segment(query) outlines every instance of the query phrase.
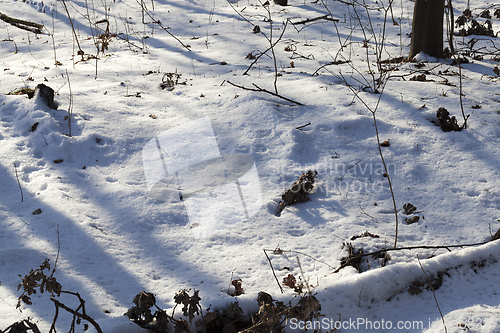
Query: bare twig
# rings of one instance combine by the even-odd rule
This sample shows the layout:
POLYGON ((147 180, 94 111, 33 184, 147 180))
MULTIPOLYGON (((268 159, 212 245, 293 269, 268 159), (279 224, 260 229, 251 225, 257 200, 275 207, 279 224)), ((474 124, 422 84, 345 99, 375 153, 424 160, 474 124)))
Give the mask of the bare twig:
POLYGON ((299 257, 297 255, 297 260, 300 271, 305 284, 308 290, 308 294, 311 295, 313 295, 312 294, 308 281, 305 277, 305 275, 302 268, 299 257))
POLYGON ((500 229, 496 230, 498 231, 492 236, 491 242, 492 241, 500 239, 500 229))
POLYGON ((281 293, 284 293, 284 291, 281 285, 282 284, 280 284, 275 272, 271 261, 268 255, 267 254, 266 250, 265 249, 263 250, 268 260, 272 270, 273 274, 280 289, 281 293))
POLYGON ((56 232, 57 234, 57 253, 56 258, 54 264, 53 270, 51 274, 51 276, 55 273, 59 257, 60 251, 60 239, 59 224, 57 224, 56 232))
POLYGON ((47 146, 48 146, 48 143, 46 139, 43 134, 42 132, 41 134, 42 136, 47 146))
POLYGON ((21 194, 21 202, 23 202, 23 193, 21 185, 19 179, 18 175, 17 168, 16 164, 14 162, 15 172, 15 173, 18 184, 21 194))
POLYGON ((312 124, 310 123, 312 122, 308 122, 308 123, 297 127, 295 128, 299 130, 312 124))
POLYGON ((353 93, 363 104, 372 114, 376 135, 378 152, 381 158, 384 169, 385 174, 384 175, 388 180, 389 187, 391 195, 395 217, 395 237, 394 248, 398 247, 397 246, 398 228, 399 223, 398 220, 397 207, 395 197, 392 186, 391 178, 381 149, 381 144, 378 129, 376 116, 376 112, 380 103, 381 98, 386 85, 388 81, 389 77, 385 80, 380 92, 379 97, 375 106, 373 109, 369 106, 366 103, 359 95, 359 93, 350 85, 345 80, 346 84, 353 93))
POLYGON ((447 333, 447 328, 445 322, 444 317, 439 306, 435 293, 434 288, 431 283, 422 265, 418 256, 417 254, 417 259, 420 266, 425 276, 429 286, 433 294, 433 296, 439 312, 441 316, 443 324, 445 331, 445 333, 447 333))
POLYGON ((159 27, 172 37, 183 46, 183 47, 189 51, 191 51, 188 46, 183 43, 180 39, 173 34, 166 28, 164 27, 160 21, 155 19, 151 14, 147 8, 144 2, 140 2, 139 0, 136 0, 139 5, 141 5, 141 7, 146 14, 152 19, 154 24, 158 24, 159 27))
POLYGON ((66 68, 67 81, 68 83, 70 96, 68 110, 68 115, 69 133, 69 137, 71 137, 72 136, 71 127, 72 112, 73 104, 73 97, 70 82, 69 75, 67 70, 66 68))
MULTIPOLYGON (((275 51, 273 47, 277 44, 273 42, 273 21, 271 15, 270 7, 269 5, 265 6, 262 2, 261 0, 258 0, 262 6, 266 9, 268 15, 267 19, 269 23, 269 37, 267 37, 261 30, 261 33, 265 36, 268 41, 270 45, 270 49, 272 54, 273 63, 274 67, 274 90, 277 95, 278 93, 277 83, 278 75, 278 71, 275 51)), ((280 38, 277 40, 280 40, 284 33, 285 32, 288 21, 287 20, 283 29, 280 38)))
POLYGON ((276 254, 280 255, 286 253, 294 253, 302 255, 307 257, 315 261, 325 265, 332 269, 334 269, 334 267, 325 262, 315 258, 310 255, 307 254, 299 251, 293 250, 283 250, 278 247, 274 250, 266 249, 263 251, 268 251, 274 253, 272 254, 276 254))
POLYGON ((296 22, 290 22, 294 25, 304 24, 320 20, 326 20, 335 22, 339 22, 339 20, 337 19, 332 19, 334 18, 330 17, 330 14, 328 14, 322 16, 310 19, 308 19, 296 22))
MULTIPOLYGON (((274 52, 274 47, 280 42, 286 30, 287 24, 288 24, 288 20, 284 22, 284 26, 280 35, 276 41, 272 42, 272 40, 268 37, 262 32, 261 32, 268 40, 270 44, 270 48, 269 46, 264 52, 260 53, 247 69, 242 75, 247 75, 250 70, 257 61, 270 50, 274 52)), ((273 53, 273 57, 275 60, 274 53, 273 53)))
MULTIPOLYGON (((67 311, 77 317, 85 320, 92 324, 98 333, 103 333, 98 323, 92 318, 85 313, 85 310, 84 305, 85 301, 81 298, 79 294, 67 291, 60 291, 62 292, 71 294, 77 296, 80 302, 80 306, 78 306, 82 308, 82 313, 80 313, 76 310, 74 310, 52 297, 50 299, 54 304, 56 307, 56 313, 58 312, 58 308, 61 308, 67 311)), ((57 318, 55 316, 54 320, 57 318)), ((52 332, 52 328, 51 326, 51 330, 52 332)), ((54 331, 55 333, 55 329, 54 327, 54 331)))
POLYGON ((72 20, 67 6, 65 0, 63 0, 61 1, 69 19, 73 34, 77 44, 79 51, 77 52, 82 58, 82 62, 84 59, 84 52, 81 47, 74 27, 73 20, 72 20))
POLYGON ((358 207, 361 209, 362 213, 372 218, 374 218, 374 217, 366 213, 362 207, 360 206, 358 207))
POLYGON ((450 49, 450 53, 453 54, 455 53, 453 42, 454 31, 454 27, 455 23, 453 10, 452 1, 453 0, 448 0, 447 4, 448 12, 450 18, 449 23, 449 27, 448 40, 450 49))
POLYGON ((467 127, 467 121, 469 117, 469 115, 466 116, 464 110, 463 106, 462 89, 462 73, 461 69, 462 69, 460 56, 459 55, 456 59, 457 65, 458 65, 459 75, 459 97, 461 110, 464 121, 462 128, 466 129, 467 127))
POLYGON ((271 91, 261 88, 255 84, 253 82, 253 84, 256 88, 257 89, 251 88, 250 88, 235 84, 229 81, 225 81, 234 86, 242 89, 251 91, 264 92, 280 98, 290 102, 301 106, 305 105, 301 103, 288 98, 281 95, 275 93, 271 91))

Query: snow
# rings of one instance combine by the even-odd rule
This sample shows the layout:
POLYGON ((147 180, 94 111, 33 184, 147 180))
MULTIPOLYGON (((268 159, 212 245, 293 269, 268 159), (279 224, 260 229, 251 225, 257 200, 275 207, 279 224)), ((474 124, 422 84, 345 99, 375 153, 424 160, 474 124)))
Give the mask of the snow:
MULTIPOLYGON (((388 332, 402 322, 401 332, 443 332, 443 324, 432 290, 424 288, 413 296, 408 290, 416 281, 427 282, 421 266, 432 279, 442 274, 442 285, 434 292, 448 332, 500 332, 498 293, 500 244, 497 240, 480 246, 392 251, 384 267, 381 258, 366 257, 361 264, 362 274, 350 266, 333 273, 347 253, 346 242, 367 253, 395 246, 395 221, 392 199, 378 150, 372 114, 344 83, 341 75, 356 88, 373 83, 368 67, 378 74, 374 59, 375 41, 369 40, 370 62, 367 66, 364 37, 350 6, 330 0, 324 2, 339 22, 319 21, 305 27, 288 25, 276 48, 278 94, 304 105, 299 105, 264 92, 244 90, 228 83, 274 91, 274 63, 272 57, 262 56, 247 75, 243 75, 253 60, 246 58, 270 47, 263 34, 253 34, 253 23, 270 37, 269 14, 273 21, 272 40, 280 37, 286 18, 295 22, 328 14, 323 4, 291 0, 286 8, 270 3, 269 12, 256 1, 145 1, 154 18, 190 48, 190 52, 142 13, 139 2, 128 0, 105 2, 67 1, 78 39, 86 56, 97 53, 89 21, 109 19, 111 37, 107 50, 96 59, 81 60, 68 17, 60 1, 47 2, 2 0, 2 14, 46 25, 45 33, 36 35, 1 21, 0 40, 0 231, 0 330, 29 316, 44 332, 49 330, 55 309, 47 294, 32 295, 33 304, 16 311, 20 278, 49 258, 53 265, 59 252, 55 276, 65 290, 78 291, 86 303, 86 311, 107 332, 143 332, 124 316, 135 295, 144 290, 155 294, 159 306, 172 313, 174 294, 182 289, 200 290, 202 311, 223 309, 236 300, 247 314, 257 310, 256 296, 261 290, 286 303, 298 299, 291 288, 281 293, 263 249, 267 250, 279 281, 289 274, 307 280, 322 307, 327 332, 338 319, 343 331, 388 332), (288 207, 277 217, 278 202, 297 177, 311 169, 319 172, 310 201, 288 207), (7 94, 25 87, 35 88, 41 82, 56 90, 57 110, 51 109, 38 98, 7 94), (242 279, 244 294, 233 298, 227 293, 231 279, 242 279), (377 237, 350 238, 367 232, 377 237), (327 65, 337 59, 351 63, 327 65), (70 137, 67 117, 72 110, 70 137), (347 45, 339 54, 339 40, 347 45), (394 326, 380 327, 381 320, 394 326)), ((500 125, 497 63, 491 54, 462 65, 463 112, 470 115, 467 128, 459 132, 444 132, 435 124, 437 108, 444 107, 462 123, 458 69, 447 61, 418 54, 421 70, 412 63, 396 64, 375 112, 380 139, 391 144, 381 148, 390 174, 399 216, 397 246, 402 247, 486 243, 500 226, 500 125), (403 205, 415 204, 420 221, 407 225, 403 205), (410 81, 425 70, 428 82, 410 81)), ((413 7, 412 1, 392 7, 398 25, 392 25, 389 12, 383 60, 408 55, 413 7)), ((492 48, 493 37, 473 36, 454 39, 458 49, 474 38, 481 39, 473 48, 492 48)), ((357 93, 373 111, 380 95, 362 89, 357 93)), ((384 9, 369 12, 376 32, 383 28, 384 9)), ((467 7, 465 0, 454 3, 455 18, 467 7)), ((62 312, 57 323, 66 330, 71 318, 62 312)), ((470 1, 475 14, 488 6, 480 1, 470 1)), ((61 301, 73 306, 76 299, 64 294, 61 301)), ((494 31, 500 30, 499 20, 492 18, 494 31)), ((366 13, 358 6, 363 22, 367 23, 366 13)), ((300 331, 289 322, 287 332, 300 331)))

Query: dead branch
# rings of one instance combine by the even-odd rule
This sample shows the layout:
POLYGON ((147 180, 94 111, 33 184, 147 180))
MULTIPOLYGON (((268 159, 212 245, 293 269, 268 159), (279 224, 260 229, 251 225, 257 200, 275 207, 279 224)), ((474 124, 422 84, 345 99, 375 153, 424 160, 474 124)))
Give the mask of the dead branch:
POLYGON ((430 288, 433 294, 435 302, 437 306, 439 312, 441 316, 444 327, 445 333, 447 333, 447 329, 444 318, 438 303, 435 293, 434 288, 425 271, 423 268, 423 267, 417 254, 417 259, 420 266, 424 274, 430 288))
POLYGON ((38 34, 43 34, 42 30, 44 26, 41 24, 36 23, 28 21, 18 19, 10 17, 0 12, 0 20, 2 20, 8 23, 21 29, 29 31, 38 34))
POLYGON ((15 172, 16 178, 18 183, 19 189, 20 187, 21 197, 21 202, 23 202, 23 193, 21 185, 19 179, 18 175, 17 168, 16 164, 14 162, 15 172))
POLYGON ((497 230, 497 231, 493 236, 491 240, 492 241, 500 239, 500 229, 497 230))
POLYGON ((304 24, 320 20, 326 20, 336 22, 340 22, 338 21, 340 20, 331 18, 329 14, 310 19, 308 19, 296 22, 290 22, 294 25, 304 24))
POLYGON ((273 51, 275 46, 280 42, 286 29, 288 23, 288 19, 285 23, 281 33, 277 40, 274 42, 267 36, 262 32, 261 33, 263 34, 270 44, 270 47, 269 47, 263 52, 259 54, 242 75, 247 75, 250 70, 257 61, 265 54, 270 50, 273 51))
POLYGON ((177 41, 186 49, 189 51, 191 51, 188 46, 183 43, 179 38, 174 35, 166 28, 162 25, 160 21, 155 19, 151 14, 145 5, 144 2, 141 2, 137 0, 137 3, 141 6, 143 10, 153 21, 153 23, 158 24, 158 26, 177 41))
POLYGON ((311 125, 311 122, 307 122, 309 123, 296 127, 297 130, 299 130, 308 126, 311 125))
POLYGON ((235 84, 229 81, 225 81, 234 86, 242 89, 251 91, 264 92, 280 98, 292 103, 302 106, 305 104, 300 103, 288 98, 270 91, 266 89, 261 88, 255 84, 253 83, 252 83, 256 88, 256 89, 243 86, 235 84))
MULTIPOLYGON (((98 333, 103 333, 103 332, 97 322, 93 321, 95 320, 89 316, 85 313, 85 309, 84 305, 85 301, 80 297, 79 293, 77 293, 66 291, 62 291, 62 292, 70 294, 77 296, 80 302, 80 304, 79 308, 83 309, 81 314, 76 310, 74 310, 52 297, 49 299, 55 304, 56 308, 56 315, 59 307, 67 311, 75 316, 85 320, 92 324, 98 333)), ((54 320, 57 318, 57 314, 54 319, 54 320)), ((53 323, 54 326, 54 321, 53 323)))
POLYGON ((328 66, 334 65, 338 65, 348 63, 351 61, 347 60, 338 60, 340 61, 335 61, 324 64, 317 69, 311 76, 315 76, 320 70, 328 66))
POLYGON ((302 255, 307 257, 315 261, 325 265, 332 269, 334 269, 334 267, 325 262, 315 258, 310 255, 307 254, 299 251, 293 250, 283 250, 278 247, 276 249, 272 250, 268 249, 264 249, 264 252, 268 251, 273 253, 274 254, 280 255, 286 253, 294 253, 302 255))
POLYGON ((263 250, 268 260, 272 270, 273 274, 280 289, 281 293, 284 293, 284 291, 281 285, 282 284, 280 284, 275 272, 270 259, 268 255, 267 254, 266 250, 265 249, 263 250))

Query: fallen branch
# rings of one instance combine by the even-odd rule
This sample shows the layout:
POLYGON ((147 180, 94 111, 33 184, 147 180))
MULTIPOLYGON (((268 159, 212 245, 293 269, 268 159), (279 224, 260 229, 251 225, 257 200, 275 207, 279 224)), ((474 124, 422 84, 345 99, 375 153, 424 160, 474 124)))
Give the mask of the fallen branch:
POLYGON ((307 122, 309 123, 296 127, 297 130, 299 130, 312 124, 310 123, 312 122, 307 122))
POLYGON ((243 86, 235 84, 229 81, 225 81, 234 86, 242 89, 251 91, 264 92, 280 98, 292 103, 302 106, 305 104, 300 103, 288 98, 265 89, 261 88, 255 84, 253 83, 252 83, 256 88, 256 89, 243 86))
POLYGON ((336 22, 340 22, 338 21, 340 20, 331 18, 329 14, 314 18, 296 22, 291 22, 293 25, 304 24, 312 22, 319 20, 326 20, 336 22))
POLYGON ((36 23, 28 21, 18 19, 10 17, 2 13, 0 13, 0 20, 2 20, 8 23, 21 29, 29 31, 38 34, 43 34, 42 30, 44 26, 41 24, 36 23))

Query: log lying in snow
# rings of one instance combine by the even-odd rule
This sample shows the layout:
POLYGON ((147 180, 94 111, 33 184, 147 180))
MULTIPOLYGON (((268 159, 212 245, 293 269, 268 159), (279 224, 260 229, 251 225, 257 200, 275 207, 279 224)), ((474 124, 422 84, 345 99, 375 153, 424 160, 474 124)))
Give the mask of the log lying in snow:
POLYGON ((21 29, 36 33, 42 33, 41 29, 43 29, 44 25, 28 21, 18 19, 10 17, 0 12, 0 20, 2 20, 21 29))

